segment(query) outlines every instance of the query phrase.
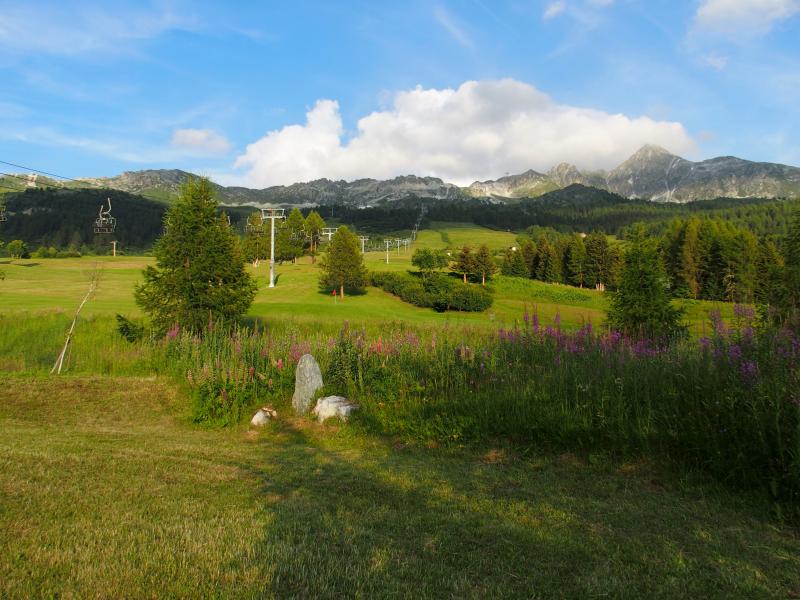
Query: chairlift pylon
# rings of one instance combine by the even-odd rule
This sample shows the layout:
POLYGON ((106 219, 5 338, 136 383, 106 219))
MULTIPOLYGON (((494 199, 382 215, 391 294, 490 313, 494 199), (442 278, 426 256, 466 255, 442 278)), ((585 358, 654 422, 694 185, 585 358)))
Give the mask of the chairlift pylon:
POLYGON ((116 218, 112 217, 110 213, 111 209, 111 202, 110 198, 107 198, 108 207, 106 209, 101 203, 98 217, 94 223, 94 234, 109 234, 114 233, 116 222, 116 218))

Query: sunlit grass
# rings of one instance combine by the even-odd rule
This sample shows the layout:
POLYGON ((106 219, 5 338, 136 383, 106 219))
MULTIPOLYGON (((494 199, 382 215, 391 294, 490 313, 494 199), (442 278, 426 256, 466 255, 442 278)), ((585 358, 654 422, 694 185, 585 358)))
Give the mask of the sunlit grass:
POLYGON ((419 598, 554 597, 787 598, 800 592, 800 540, 767 522, 757 512, 717 488, 682 481, 643 461, 617 463, 600 458, 521 456, 503 445, 467 451, 425 450, 362 435, 348 427, 322 426, 281 413, 278 422, 259 432, 245 426, 220 430, 201 430, 188 423, 186 401, 164 382, 148 378, 81 378, 35 379, 5 376, 0 383, 0 597, 210 597, 419 598))

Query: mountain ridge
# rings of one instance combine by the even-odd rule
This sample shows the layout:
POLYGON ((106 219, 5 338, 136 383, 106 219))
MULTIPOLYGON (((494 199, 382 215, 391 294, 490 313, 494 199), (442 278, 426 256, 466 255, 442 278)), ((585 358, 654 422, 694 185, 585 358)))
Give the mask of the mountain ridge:
MULTIPOLYGON (((221 202, 228 205, 319 205, 342 204, 362 207, 388 204, 407 199, 455 200, 470 197, 487 198, 497 202, 513 202, 523 198, 533 198, 577 184, 611 192, 627 198, 637 198, 662 202, 688 202, 719 197, 754 197, 775 198, 800 196, 800 168, 782 164, 750 161, 731 156, 722 156, 695 162, 673 154, 660 146, 645 145, 616 167, 608 171, 585 171, 566 161, 554 166, 545 173, 530 169, 518 174, 507 174, 494 180, 476 181, 467 187, 460 187, 436 177, 405 175, 386 180, 363 178, 352 181, 321 179, 258 189, 214 184, 221 202)), ((138 171, 128 171, 111 178, 88 178, 84 180, 94 185, 157 197, 167 201, 176 195, 182 183, 194 174, 178 169, 151 169, 138 171)))

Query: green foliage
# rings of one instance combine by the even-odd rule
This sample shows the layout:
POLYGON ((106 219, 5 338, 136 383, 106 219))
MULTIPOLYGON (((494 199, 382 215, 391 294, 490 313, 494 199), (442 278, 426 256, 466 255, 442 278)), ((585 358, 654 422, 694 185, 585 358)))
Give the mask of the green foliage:
POLYGON ((583 239, 580 235, 576 234, 572 236, 566 249, 565 261, 566 277, 567 283, 577 287, 584 287, 586 277, 585 273, 587 253, 583 239))
POLYGON ((153 248, 157 266, 148 266, 143 273, 143 282, 135 287, 135 301, 150 317, 156 330, 162 333, 175 326, 198 332, 213 322, 233 323, 246 312, 256 293, 255 283, 245 269, 245 262, 238 240, 224 219, 216 215, 217 204, 213 197, 213 189, 209 181, 204 179, 191 179, 183 186, 180 197, 169 210, 165 219, 166 231, 153 248))
POLYGON ((323 288, 329 289, 337 289, 343 297, 345 290, 359 292, 363 290, 367 283, 368 275, 361 252, 358 238, 345 226, 341 226, 333 236, 320 265, 321 269, 320 283, 323 288))
POLYGON ((313 261, 316 254, 322 231, 326 226, 325 222, 317 211, 313 210, 305 217, 304 227, 305 235, 310 241, 310 246, 309 250, 313 261))
POLYGON ((506 276, 526 278, 530 277, 530 269, 525 260, 523 253, 518 248, 508 248, 505 252, 501 269, 501 273, 506 276))
POLYGON ((269 221, 264 222, 260 210, 250 214, 247 219, 246 224, 245 238, 242 244, 242 250, 245 258, 248 262, 257 263, 258 261, 270 259, 270 243, 271 229, 269 221))
POLYGON ((450 311, 481 312, 491 307, 493 300, 493 294, 484 287, 463 283, 441 273, 432 274, 425 277, 417 277, 408 273, 392 272, 372 272, 370 276, 371 284, 399 297, 406 302, 420 307, 433 308, 439 312, 450 311))
POLYGON ((779 305, 784 315, 796 328, 800 329, 800 206, 794 213, 791 227, 785 242, 785 261, 782 299, 779 305))
POLYGON ((467 279, 476 273, 476 264, 475 257, 470 247, 465 245, 460 251, 453 266, 454 272, 461 274, 464 283, 467 283, 467 279))
POLYGON ((655 241, 648 239, 642 235, 634 239, 626 252, 619 289, 612 295, 608 319, 612 328, 638 338, 668 339, 682 332, 683 328, 680 323, 682 311, 672 305, 668 288, 668 278, 655 241))
POLYGON ((475 273, 480 276, 482 281, 482 285, 485 285, 486 281, 492 277, 497 271, 497 266, 495 260, 486 244, 482 244, 479 248, 475 256, 475 273))
POLYGON ((562 281, 561 268, 561 264, 562 260, 558 251, 558 247, 552 244, 543 236, 537 244, 538 248, 538 256, 535 275, 538 280, 550 283, 558 283, 562 281))
POLYGON ((8 243, 7 250, 11 257, 16 259, 20 259, 26 257, 28 253, 28 248, 26 243, 21 240, 17 239, 8 243))
POLYGON ((116 314, 117 331, 124 339, 130 343, 135 343, 145 339, 146 329, 143 324, 136 323, 120 314, 116 314))
POLYGON ((414 251, 412 258, 412 265, 416 266, 424 276, 428 276, 438 269, 445 268, 449 263, 449 258, 445 251, 426 248, 421 248, 414 251))

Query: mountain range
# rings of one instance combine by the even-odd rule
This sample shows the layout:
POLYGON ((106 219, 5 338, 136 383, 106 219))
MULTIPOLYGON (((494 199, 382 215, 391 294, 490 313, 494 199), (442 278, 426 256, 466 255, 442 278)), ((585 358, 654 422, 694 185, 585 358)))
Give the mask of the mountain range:
MULTIPOLYGON (((514 202, 521 198, 533 198, 577 184, 605 190, 627 198, 637 198, 663 202, 685 202, 722 197, 741 198, 747 197, 784 198, 800 196, 800 168, 780 164, 749 161, 729 156, 694 162, 672 154, 658 146, 646 145, 617 167, 609 171, 582 171, 569 163, 562 163, 543 173, 532 170, 487 181, 475 182, 467 187, 460 187, 434 177, 402 176, 387 180, 361 179, 349 182, 325 179, 261 189, 215 185, 221 202, 228 205, 317 205, 344 204, 354 206, 382 205, 410 198, 453 200, 472 197, 487 198, 494 202, 514 202)), ((96 185, 168 200, 177 193, 182 183, 193 174, 179 170, 143 170, 126 172, 115 177, 83 180, 96 185)))

